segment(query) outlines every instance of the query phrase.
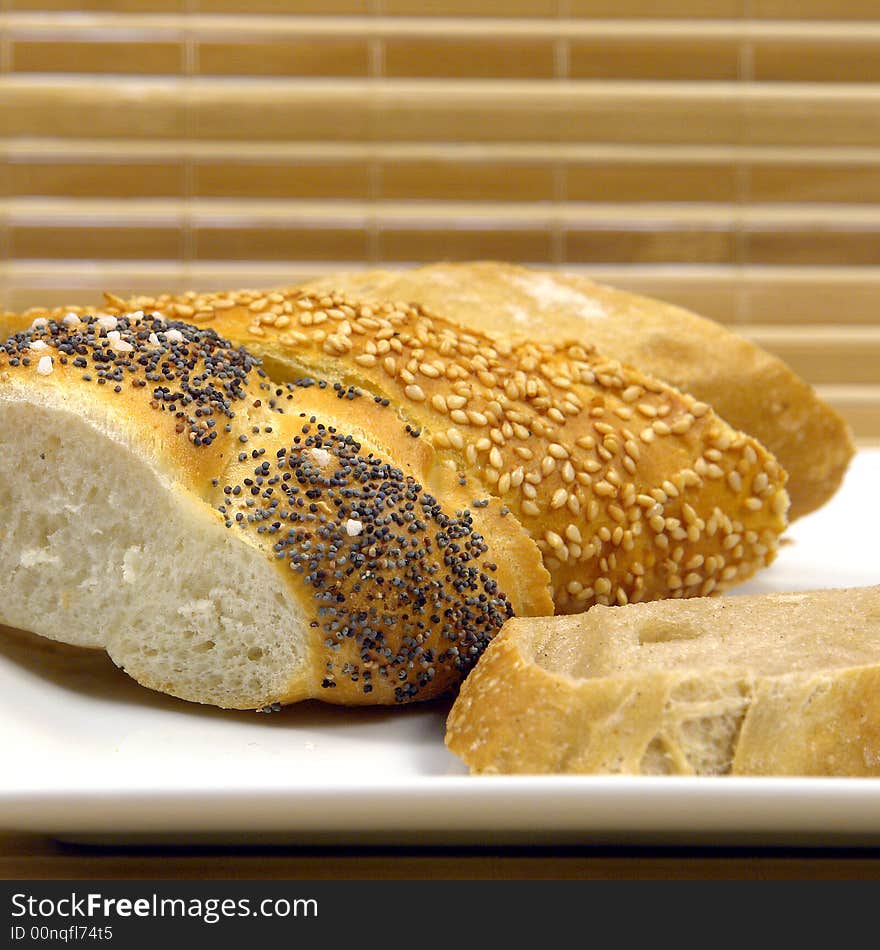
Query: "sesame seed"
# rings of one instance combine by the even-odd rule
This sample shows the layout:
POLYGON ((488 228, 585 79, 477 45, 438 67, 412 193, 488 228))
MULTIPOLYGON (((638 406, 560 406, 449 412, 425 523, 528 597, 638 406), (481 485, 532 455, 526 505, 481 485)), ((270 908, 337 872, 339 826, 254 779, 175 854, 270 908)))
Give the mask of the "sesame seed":
POLYGON ((554 493, 551 499, 550 506, 551 509, 557 509, 562 507, 567 503, 568 497, 568 491, 563 488, 559 488, 554 493))
POLYGON ((564 547, 564 542, 561 536, 552 530, 547 530, 544 535, 544 539, 551 548, 559 549, 564 547))
POLYGON ((773 496, 772 503, 772 509, 775 515, 781 515, 785 513, 789 506, 789 498, 787 494, 784 490, 780 490, 773 496))

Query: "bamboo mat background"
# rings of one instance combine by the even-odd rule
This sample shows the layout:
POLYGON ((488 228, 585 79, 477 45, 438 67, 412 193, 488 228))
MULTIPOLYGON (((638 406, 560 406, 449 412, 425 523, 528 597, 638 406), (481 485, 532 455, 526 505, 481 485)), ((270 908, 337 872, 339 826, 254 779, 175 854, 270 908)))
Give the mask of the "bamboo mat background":
POLYGON ((95 298, 96 292, 273 285, 344 267, 450 259, 497 258, 583 271, 600 279, 680 303, 727 323, 782 355, 850 419, 861 442, 880 441, 880 0, 486 0, 0 0, 0 308, 95 298))

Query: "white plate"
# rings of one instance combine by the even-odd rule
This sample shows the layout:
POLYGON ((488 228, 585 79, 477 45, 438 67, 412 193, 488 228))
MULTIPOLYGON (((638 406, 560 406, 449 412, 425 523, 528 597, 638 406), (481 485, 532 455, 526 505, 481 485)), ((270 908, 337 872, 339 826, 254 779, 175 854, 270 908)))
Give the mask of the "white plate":
MULTIPOLYGON (((143 689, 117 670, 104 655, 70 651, 36 638, 4 632, 0 643, 0 829, 41 831, 82 840, 160 838, 178 841, 259 839, 277 841, 502 843, 678 841, 788 843, 880 842, 880 784, 870 779, 794 779, 583 777, 471 777, 443 745, 445 704, 393 709, 346 710, 309 702, 271 715, 229 712, 187 704, 143 689)), ((880 451, 865 451, 858 455, 840 492, 827 507, 794 525, 775 565, 735 593, 880 583, 880 509, 872 499, 880 479, 880 451)))

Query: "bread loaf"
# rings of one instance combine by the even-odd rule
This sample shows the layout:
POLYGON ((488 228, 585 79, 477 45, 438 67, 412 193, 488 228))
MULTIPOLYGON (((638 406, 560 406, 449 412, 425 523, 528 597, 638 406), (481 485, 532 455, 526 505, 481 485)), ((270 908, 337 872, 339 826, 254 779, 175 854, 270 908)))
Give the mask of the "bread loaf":
POLYGON ((504 517, 497 498, 473 506, 474 489, 464 487, 423 440, 414 438, 395 408, 352 385, 330 384, 314 377, 286 383, 271 378, 253 355, 219 337, 214 330, 136 312, 123 316, 68 314, 57 321, 41 318, 0 346, 0 623, 80 646, 102 648, 139 683, 186 699, 225 707, 256 708, 313 697, 336 703, 392 703, 431 698, 457 684, 508 616, 550 613, 553 607, 539 551, 516 518, 504 517))
POLYGON ((596 283, 580 275, 538 270, 492 262, 434 264, 400 272, 379 270, 334 274, 305 285, 316 293, 337 288, 361 299, 403 300, 421 303, 431 310, 470 328, 507 334, 519 333, 541 343, 566 338, 595 345, 600 352, 634 366, 709 403, 729 424, 754 436, 772 452, 789 475, 790 516, 791 521, 823 505, 838 488, 853 454, 852 436, 843 418, 816 395, 815 391, 782 360, 717 323, 672 305, 596 283))
POLYGON ((669 601, 614 608, 596 607, 578 617, 509 620, 464 683, 448 717, 446 743, 475 773, 603 773, 716 775, 880 775, 880 587, 669 601))
POLYGON ((580 612, 594 605, 710 594, 740 583, 773 559, 786 519, 785 473, 759 442, 732 429, 705 404, 582 344, 518 343, 461 330, 456 324, 411 305, 362 305, 339 294, 247 291, 107 302, 121 312, 135 306, 199 321, 258 355, 273 378, 290 382, 314 375, 345 387, 354 385, 389 403, 405 430, 429 448, 466 488, 473 507, 497 497, 507 517, 516 519, 535 542, 550 575, 555 612, 580 612))

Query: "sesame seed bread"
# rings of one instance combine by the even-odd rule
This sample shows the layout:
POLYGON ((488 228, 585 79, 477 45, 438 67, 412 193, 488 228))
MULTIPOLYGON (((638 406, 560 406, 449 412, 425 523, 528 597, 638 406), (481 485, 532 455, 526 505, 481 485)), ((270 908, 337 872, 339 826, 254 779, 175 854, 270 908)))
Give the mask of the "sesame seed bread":
POLYGON ((121 313, 135 306, 200 321, 259 356, 274 379, 294 381, 309 374, 361 389, 389 402, 404 426, 465 484, 474 505, 495 497, 535 542, 551 579, 555 613, 581 612, 592 605, 705 595, 740 583, 774 559, 787 512, 786 473, 758 441, 731 428, 705 403, 601 354, 588 344, 509 342, 500 336, 462 330, 457 324, 408 304, 359 304, 338 293, 312 294, 299 291, 238 292, 107 301, 121 313))
POLYGON ((515 518, 504 517, 496 498, 481 507, 425 442, 411 437, 395 410, 359 390, 312 378, 285 383, 270 378, 256 357, 208 329, 135 312, 127 316, 70 314, 58 321, 41 318, 0 346, 0 623, 80 646, 106 649, 113 660, 143 685, 192 701, 236 708, 257 708, 311 698, 346 704, 395 703, 431 698, 458 684, 507 617, 552 612, 548 577, 535 544, 515 518))
POLYGON ((790 516, 791 521, 823 505, 837 491, 854 452, 851 433, 843 418, 782 360, 717 323, 676 306, 594 282, 581 275, 532 269, 498 262, 437 263, 404 271, 373 270, 334 274, 304 285, 315 292, 337 288, 361 299, 403 300, 417 302, 464 326, 487 332, 518 333, 540 342, 586 339, 602 353, 635 366, 712 405, 722 418, 761 441, 789 474, 790 516))
POLYGON ((577 617, 511 619, 503 626, 463 685, 447 719, 446 745, 476 773, 589 773, 880 776, 880 586, 856 589, 667 601, 613 608, 597 607, 577 617))

